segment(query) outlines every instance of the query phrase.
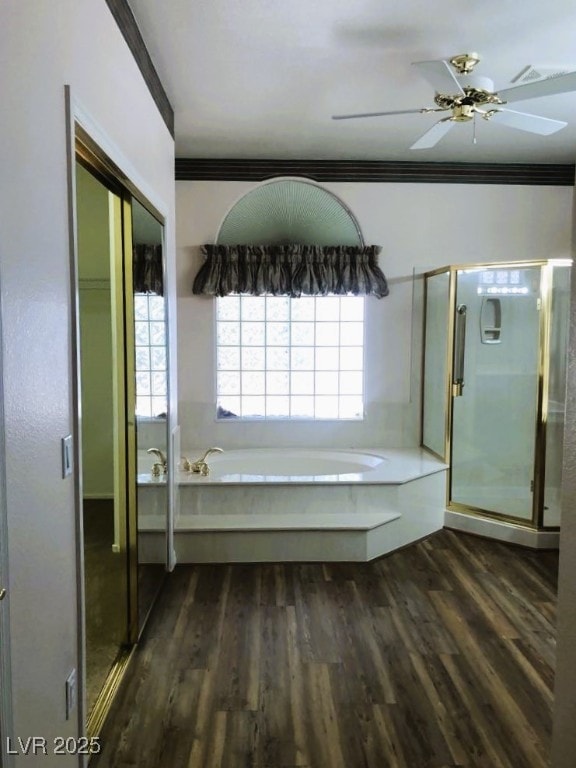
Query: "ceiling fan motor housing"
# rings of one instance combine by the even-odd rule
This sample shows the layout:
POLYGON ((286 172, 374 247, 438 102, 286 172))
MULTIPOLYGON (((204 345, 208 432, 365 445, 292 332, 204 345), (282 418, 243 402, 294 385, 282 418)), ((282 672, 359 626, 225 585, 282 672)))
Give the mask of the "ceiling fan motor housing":
POLYGON ((456 78, 464 93, 456 94, 444 94, 436 93, 435 102, 441 109, 452 109, 454 121, 462 122, 472 119, 475 108, 480 105, 493 104, 499 104, 503 102, 494 91, 494 82, 489 78, 477 75, 472 74, 468 75, 461 75, 456 78))
POLYGON ((452 116, 450 119, 456 122, 466 122, 473 119, 475 111, 474 105, 461 104, 463 105, 455 105, 452 110, 453 112, 452 116))

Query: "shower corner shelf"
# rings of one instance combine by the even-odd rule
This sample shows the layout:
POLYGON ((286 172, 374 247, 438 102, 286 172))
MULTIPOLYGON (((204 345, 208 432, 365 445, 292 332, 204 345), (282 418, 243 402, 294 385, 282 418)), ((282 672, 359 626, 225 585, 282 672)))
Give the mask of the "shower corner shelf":
POLYGON ((499 298, 491 297, 483 297, 480 311, 480 335, 482 344, 498 344, 501 342, 502 310, 501 302, 499 298))
POLYGON ((484 327, 481 332, 482 336, 481 337, 482 343, 487 344, 495 344, 500 342, 501 329, 494 327, 484 327))

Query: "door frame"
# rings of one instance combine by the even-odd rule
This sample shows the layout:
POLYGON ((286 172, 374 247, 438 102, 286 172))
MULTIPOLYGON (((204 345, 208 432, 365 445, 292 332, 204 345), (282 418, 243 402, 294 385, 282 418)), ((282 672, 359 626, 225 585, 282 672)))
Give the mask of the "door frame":
MULTIPOLYGON (((0 589, 6 590, 0 602, 0 768, 10 768, 14 765, 13 758, 7 750, 8 739, 13 739, 12 696, 10 640, 10 613, 9 609, 10 595, 9 590, 8 535, 5 464, 4 413, 3 400, 0 397, 0 589)), ((3 370, 2 347, 0 344, 0 381, 3 381, 3 370)), ((0 312, 0 340, 2 337, 2 325, 0 312)))
MULTIPOLYGON (((65 86, 70 253, 70 288, 72 355, 72 401, 74 410, 73 435, 74 485, 76 516, 77 604, 78 625, 77 629, 78 679, 77 727, 80 734, 87 733, 86 692, 86 674, 85 597, 82 506, 82 464, 81 447, 80 330, 78 283, 78 257, 75 166, 80 152, 85 164, 93 175, 120 196, 123 222, 123 236, 131 237, 130 196, 136 199, 166 228, 166 217, 151 201, 147 186, 132 167, 73 96, 70 86, 65 86), (147 197, 140 189, 146 190, 147 197)), ((128 539, 127 546, 129 555, 136 567, 137 538, 135 502, 136 489, 134 476, 134 487, 132 495, 132 508, 129 513, 128 539)), ((138 638, 137 601, 137 579, 131 578, 129 640, 133 645, 138 638)), ((123 663, 115 665, 106 688, 106 699, 108 706, 121 681, 130 658, 128 653, 123 663)), ((174 472, 169 472, 174 460, 169 449, 169 470, 167 480, 169 504, 167 510, 166 535, 169 540, 173 529, 173 494, 170 489, 174 481, 174 472)), ((90 723, 89 735, 96 735, 94 731, 100 727, 108 710, 106 706, 95 721, 90 723)), ((133 432, 135 425, 126 419, 126 429, 133 432)), ((167 543, 167 553, 173 551, 173 543, 170 539, 167 543)), ((172 564, 167 556, 165 570, 171 570, 172 564)), ((134 384, 130 389, 134 394, 134 384)))

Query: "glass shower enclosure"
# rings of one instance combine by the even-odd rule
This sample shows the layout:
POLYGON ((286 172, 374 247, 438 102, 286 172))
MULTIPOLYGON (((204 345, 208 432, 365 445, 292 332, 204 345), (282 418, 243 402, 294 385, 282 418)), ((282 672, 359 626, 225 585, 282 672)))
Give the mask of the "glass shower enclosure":
POLYGON ((425 312, 422 415, 422 445, 450 464, 447 509, 539 530, 555 530, 560 526, 560 492, 565 395, 567 337, 570 288, 570 260, 549 260, 538 262, 519 262, 450 266, 425 274, 425 312))

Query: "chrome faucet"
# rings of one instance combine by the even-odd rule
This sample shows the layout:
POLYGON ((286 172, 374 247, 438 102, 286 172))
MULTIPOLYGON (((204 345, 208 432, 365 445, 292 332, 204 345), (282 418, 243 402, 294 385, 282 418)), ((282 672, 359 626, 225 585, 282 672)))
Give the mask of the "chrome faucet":
POLYGON ((156 448, 151 448, 147 450, 147 453, 156 455, 160 461, 154 463, 151 471, 153 475, 157 476, 161 474, 166 474, 167 470, 167 458, 165 454, 160 450, 156 448))
POLYGON ((187 462, 188 466, 188 471, 204 475, 209 475, 209 467, 206 461, 207 456, 212 453, 219 452, 223 452, 223 449, 216 447, 211 447, 206 450, 202 457, 193 462, 187 462))

